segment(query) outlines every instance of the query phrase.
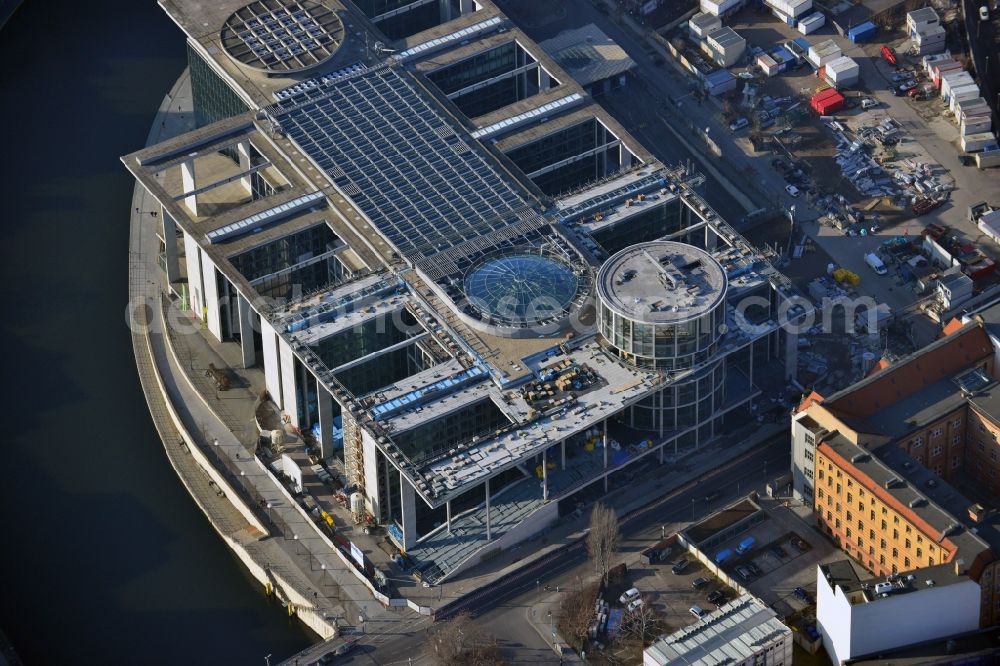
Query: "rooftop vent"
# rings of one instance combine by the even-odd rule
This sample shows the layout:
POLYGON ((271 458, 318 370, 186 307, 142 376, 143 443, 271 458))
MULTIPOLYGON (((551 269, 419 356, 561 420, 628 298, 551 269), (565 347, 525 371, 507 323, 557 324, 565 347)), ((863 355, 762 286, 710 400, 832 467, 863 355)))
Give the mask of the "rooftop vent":
POLYGON ((886 489, 890 489, 894 487, 898 484, 900 480, 896 477, 893 477, 884 482, 884 486, 886 489))
POLYGON ((989 512, 982 505, 977 503, 968 508, 968 512, 970 519, 976 523, 980 522, 987 517, 989 512))
POLYGON ((908 503, 910 508, 916 508, 922 506, 926 504, 926 500, 921 497, 917 497, 913 499, 908 503))
POLYGON ((851 457, 851 463, 858 463, 866 461, 871 457, 866 453, 857 453, 851 457))
POLYGON ((960 576, 965 575, 967 571, 965 566, 965 562, 963 558, 959 558, 954 561, 955 575, 960 576))
POLYGON ((935 585, 935 581, 931 579, 929 579, 925 581, 925 585, 928 587, 932 587, 935 585))

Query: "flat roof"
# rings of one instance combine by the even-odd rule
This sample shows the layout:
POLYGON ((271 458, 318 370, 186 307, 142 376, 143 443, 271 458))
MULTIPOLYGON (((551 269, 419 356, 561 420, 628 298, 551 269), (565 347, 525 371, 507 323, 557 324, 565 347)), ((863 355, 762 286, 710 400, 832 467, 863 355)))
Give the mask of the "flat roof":
POLYGON ((602 265, 597 280, 599 300, 620 315, 633 320, 658 324, 668 324, 686 322, 704 315, 724 301, 728 282, 726 274, 721 265, 711 254, 694 246, 674 241, 655 241, 629 247, 615 254, 602 265))
POLYGON ((621 75, 633 68, 636 64, 619 45, 594 24, 590 23, 580 28, 564 30, 554 37, 540 43, 541 47, 550 54, 552 58, 582 86, 621 75))
POLYGON ((644 651, 647 665, 651 661, 661 666, 743 663, 775 641, 791 640, 791 629, 778 620, 775 612, 750 594, 743 594, 685 628, 680 629, 658 640, 644 651))
POLYGON ((748 498, 742 498, 736 502, 719 510, 702 520, 685 529, 684 533, 691 542, 697 545, 743 520, 761 512, 761 507, 748 498))

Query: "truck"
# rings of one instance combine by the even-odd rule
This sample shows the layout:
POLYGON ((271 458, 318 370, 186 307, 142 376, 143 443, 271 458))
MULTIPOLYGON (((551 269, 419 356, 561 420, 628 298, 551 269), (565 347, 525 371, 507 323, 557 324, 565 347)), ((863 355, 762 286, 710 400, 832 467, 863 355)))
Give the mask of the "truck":
POLYGON ((864 255, 864 262, 878 275, 886 275, 888 271, 885 265, 876 253, 868 253, 864 255))
POLYGON ((741 541, 738 545, 736 549, 736 554, 742 555, 748 552, 755 544, 755 538, 751 536, 741 541))

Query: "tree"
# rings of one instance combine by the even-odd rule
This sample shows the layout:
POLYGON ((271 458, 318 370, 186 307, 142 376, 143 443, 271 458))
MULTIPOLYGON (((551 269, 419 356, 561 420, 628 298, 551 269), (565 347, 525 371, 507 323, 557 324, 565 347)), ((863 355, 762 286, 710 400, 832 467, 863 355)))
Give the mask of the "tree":
POLYGON ((650 604, 648 599, 643 598, 644 603, 632 612, 626 613, 622 623, 622 633, 628 633, 640 640, 644 648, 664 632, 661 614, 650 604))
POLYGON ((496 639, 476 624, 469 613, 462 612, 437 624, 428 632, 428 656, 440 666, 503 666, 503 662, 496 639))
POLYGON ((616 512, 599 501, 593 508, 586 540, 587 552, 593 564, 600 575, 602 584, 606 584, 614 556, 617 551, 620 540, 620 534, 618 517, 616 512))
POLYGON ((561 613, 559 621, 559 628, 564 638, 573 644, 573 648, 580 648, 587 636, 590 625, 596 618, 595 604, 599 591, 599 586, 596 582, 584 584, 578 578, 576 584, 564 594, 561 604, 561 613))

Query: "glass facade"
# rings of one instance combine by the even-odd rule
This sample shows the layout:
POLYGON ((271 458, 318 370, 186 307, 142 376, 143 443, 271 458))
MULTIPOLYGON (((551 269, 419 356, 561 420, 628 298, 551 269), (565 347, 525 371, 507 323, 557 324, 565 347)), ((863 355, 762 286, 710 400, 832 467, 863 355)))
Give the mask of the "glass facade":
POLYGON ((491 434, 497 429, 510 423, 501 410, 488 398, 475 404, 447 415, 431 420, 426 424, 401 433, 393 434, 393 441, 413 463, 418 465, 445 453, 455 445, 468 443, 473 437, 491 434))
MULTIPOLYGON (((430 73, 428 77, 446 95, 513 70, 527 61, 528 56, 513 40, 498 47, 480 53, 454 64, 430 73)), ((531 94, 526 91, 527 74, 521 74, 489 84, 469 93, 455 97, 452 101, 469 117, 476 117, 515 102, 531 94)))
MULTIPOLYGON (((442 22, 439 2, 431 2, 409 10, 404 13, 392 16, 377 22, 376 27, 391 40, 401 39, 436 26, 442 22)), ((383 6, 404 5, 409 3, 403 2, 387 2, 381 0, 373 4, 383 6)))
POLYGON ((687 321, 671 324, 651 323, 633 320, 623 316, 601 302, 598 309, 598 326, 603 337, 628 361, 640 367, 670 371, 686 369, 704 362, 713 355, 723 334, 721 327, 725 322, 726 312, 726 302, 722 298, 717 305, 700 317, 687 321))
POLYGON ((199 128, 245 112, 250 109, 242 100, 210 67, 189 44, 187 50, 196 122, 199 128))
MULTIPOLYGON (((388 316, 375 317, 322 340, 314 345, 313 349, 328 368, 334 369, 344 364, 401 342, 410 337, 407 331, 397 326, 392 317, 388 316)), ((401 317, 403 326, 410 328, 415 327, 416 321, 408 311, 404 310, 401 317)))
MULTIPOLYGON (((507 156, 527 175, 561 161, 599 148, 615 140, 615 136, 594 118, 544 136, 538 140, 508 152, 507 156)), ((599 179, 620 169, 621 161, 621 145, 584 157, 532 178, 536 185, 546 194, 553 195, 575 189, 586 183, 599 179)))
POLYGON ((597 230, 591 236, 611 255, 631 245, 654 240, 663 236, 680 230, 682 223, 682 203, 678 199, 626 219, 626 221, 597 230))
POLYGON ((230 262, 257 290, 259 294, 274 298, 291 298, 296 292, 305 293, 340 281, 350 272, 333 254, 334 250, 343 245, 325 222, 296 233, 261 245, 230 258, 230 262))
POLYGON ((692 377, 670 385, 638 402, 624 412, 624 421, 626 425, 637 429, 663 433, 673 430, 683 430, 712 419, 715 412, 722 407, 725 401, 725 382, 726 372, 724 360, 721 359, 710 366, 702 369, 692 377))

